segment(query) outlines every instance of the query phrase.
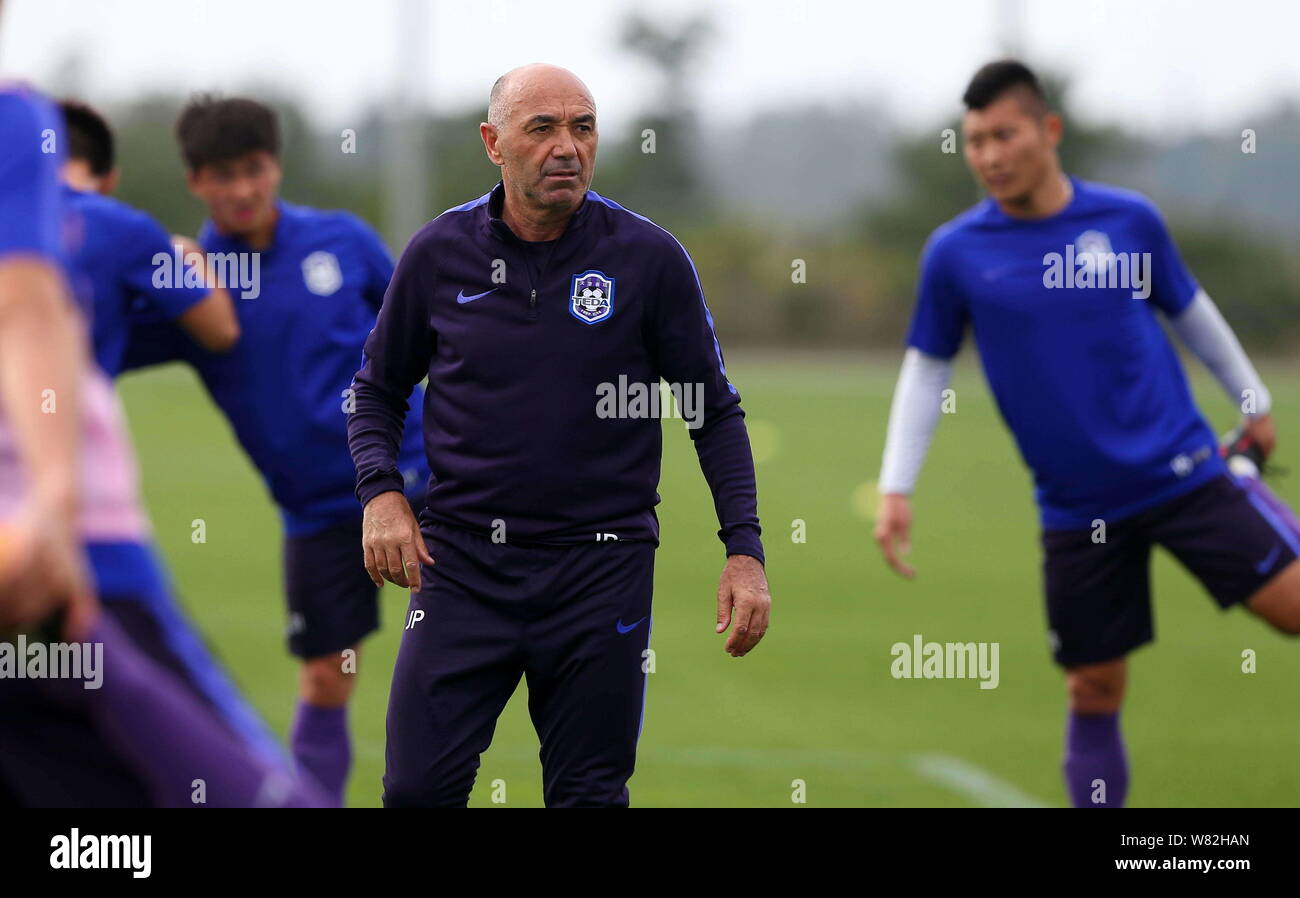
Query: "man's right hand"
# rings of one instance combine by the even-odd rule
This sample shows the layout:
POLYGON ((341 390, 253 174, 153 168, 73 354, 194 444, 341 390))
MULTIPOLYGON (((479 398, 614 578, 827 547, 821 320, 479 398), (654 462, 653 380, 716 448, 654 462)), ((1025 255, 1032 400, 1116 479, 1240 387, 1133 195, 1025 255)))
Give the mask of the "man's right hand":
POLYGON ((63 611, 63 637, 69 641, 84 641, 92 629, 98 610, 83 551, 66 515, 26 508, 15 520, 0 525, 0 633, 28 632, 45 623, 58 612, 63 611))
POLYGON ((366 570, 377 587, 382 587, 384 579, 410 590, 420 590, 420 561, 432 565, 434 561, 426 546, 415 517, 403 493, 395 490, 382 493, 371 499, 364 508, 363 521, 363 550, 366 570))
POLYGON ((888 565, 905 578, 913 578, 915 571, 901 560, 901 556, 908 554, 910 550, 911 511, 908 496, 897 493, 889 493, 881 496, 875 527, 875 538, 888 565))

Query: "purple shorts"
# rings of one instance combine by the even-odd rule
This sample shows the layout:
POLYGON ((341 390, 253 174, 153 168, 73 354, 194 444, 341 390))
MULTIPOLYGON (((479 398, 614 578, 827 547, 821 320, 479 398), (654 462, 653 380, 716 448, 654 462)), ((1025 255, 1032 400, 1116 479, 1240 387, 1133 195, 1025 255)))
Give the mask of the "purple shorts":
POLYGON ((1116 522, 1106 522, 1104 541, 1100 541, 1100 529, 1044 530, 1041 538, 1049 636, 1056 662, 1066 668, 1118 659, 1154 638, 1150 590, 1150 558, 1152 545, 1163 546, 1200 581, 1220 607, 1226 609, 1249 598, 1300 555, 1300 521, 1261 481, 1225 474, 1177 498, 1116 522))

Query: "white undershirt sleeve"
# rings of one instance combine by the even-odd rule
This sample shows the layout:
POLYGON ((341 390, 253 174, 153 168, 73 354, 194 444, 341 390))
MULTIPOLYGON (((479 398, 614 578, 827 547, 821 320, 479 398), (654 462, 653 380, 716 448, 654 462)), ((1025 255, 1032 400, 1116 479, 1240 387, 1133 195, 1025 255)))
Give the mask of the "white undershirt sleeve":
POLYGON ((892 493, 911 494, 917 480, 941 413, 942 395, 951 378, 952 360, 928 355, 910 346, 906 351, 891 406, 878 488, 881 494, 892 493))
POLYGON ((1170 321, 1173 329, 1183 343, 1200 359, 1216 378, 1233 402, 1249 417, 1261 416, 1269 412, 1271 405, 1270 395, 1235 335, 1210 297, 1202 290, 1198 290, 1189 306, 1170 321))

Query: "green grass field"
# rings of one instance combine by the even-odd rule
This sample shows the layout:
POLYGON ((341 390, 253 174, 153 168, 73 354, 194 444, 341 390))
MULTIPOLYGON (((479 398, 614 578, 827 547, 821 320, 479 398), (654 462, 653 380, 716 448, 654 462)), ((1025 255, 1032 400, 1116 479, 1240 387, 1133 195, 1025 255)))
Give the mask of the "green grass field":
MULTIPOLYGON (((1046 649, 1036 525, 1030 483, 969 353, 955 381, 959 409, 942 421, 914 502, 914 583, 886 571, 871 540, 870 514, 897 359, 828 358, 791 361, 733 353, 728 368, 745 399, 758 465, 759 494, 774 602, 771 631, 759 649, 739 661, 726 655, 713 629, 716 584, 723 560, 709 495, 681 421, 667 422, 652 649, 656 656, 631 800, 639 806, 792 806, 793 782, 802 779, 810 806, 965 806, 1066 802, 1058 770, 1064 720, 1062 683, 1046 649), (976 680, 895 680, 890 647, 919 633, 927 640, 1000 643, 1001 679, 997 689, 981 690, 976 680), (806 522, 806 543, 791 540, 795 519, 806 522)), ((1132 770, 1131 806, 1293 806, 1300 795, 1300 728, 1294 695, 1300 676, 1300 646, 1268 630, 1244 611, 1221 612, 1176 562, 1159 552, 1154 567, 1158 642, 1134 655, 1124 722, 1132 770), (1258 673, 1240 671, 1245 649, 1257 652, 1258 673)), ((254 704, 283 737, 296 691, 295 664, 283 648, 278 515, 222 419, 188 369, 172 366, 122 380, 156 534, 184 604, 254 704), (191 543, 193 520, 206 521, 207 543, 191 543)), ((385 628, 366 644, 351 718, 356 748, 349 804, 379 805, 386 697, 405 605, 404 591, 389 586, 383 596, 385 628)), ((540 765, 521 683, 484 758, 471 805, 492 806, 492 781, 505 781, 506 806, 540 806, 540 765)), ((1274 393, 1283 465, 1300 465, 1300 371, 1273 365, 1263 371, 1274 393)), ((1232 409, 1213 383, 1198 376, 1196 392, 1220 433, 1232 424, 1232 409)), ((1300 474, 1273 482, 1283 499, 1300 502, 1300 474)))

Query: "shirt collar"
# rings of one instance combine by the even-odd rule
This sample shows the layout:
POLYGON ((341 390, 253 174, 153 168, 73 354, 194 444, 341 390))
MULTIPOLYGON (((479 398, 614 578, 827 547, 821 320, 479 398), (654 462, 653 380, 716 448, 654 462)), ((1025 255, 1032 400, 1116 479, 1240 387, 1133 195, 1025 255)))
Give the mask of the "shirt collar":
POLYGON ((1005 213, 992 197, 986 197, 985 217, 989 220, 1019 226, 1039 226, 1064 220, 1078 212, 1083 202, 1084 186, 1080 179, 1072 175, 1066 175, 1072 192, 1066 206, 1049 216, 1028 219, 1011 216, 1005 213))
MULTIPOLYGON (((507 241, 524 242, 509 227, 501 217, 504 201, 504 182, 499 182, 489 193, 486 208, 485 230, 500 239, 507 241)), ((564 233, 557 239, 562 239, 579 231, 586 226, 594 204, 595 193, 589 189, 580 205, 567 224, 564 233)))
MULTIPOLYGON (((198 241, 202 247, 218 250, 252 250, 240 236, 225 235, 218 231, 212 221, 208 218, 203 224, 198 235, 198 241)), ((271 242, 261 253, 265 256, 271 254, 284 242, 289 232, 292 207, 281 198, 277 197, 275 205, 277 211, 276 222, 271 242)))

